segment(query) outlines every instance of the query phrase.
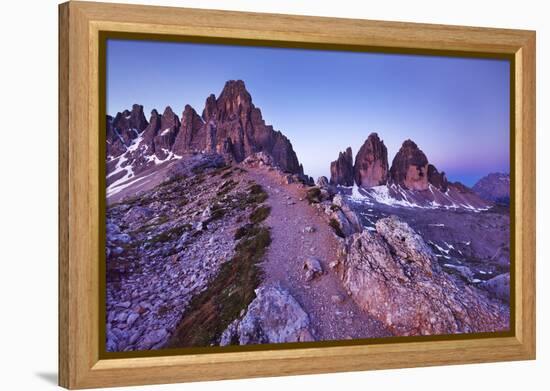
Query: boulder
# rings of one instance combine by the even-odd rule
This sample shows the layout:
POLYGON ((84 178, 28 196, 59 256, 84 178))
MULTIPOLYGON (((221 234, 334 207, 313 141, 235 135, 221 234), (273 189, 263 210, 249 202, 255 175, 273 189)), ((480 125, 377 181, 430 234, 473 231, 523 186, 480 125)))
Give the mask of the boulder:
POLYGON ((332 203, 336 208, 336 210, 333 217, 340 221, 342 218, 342 214, 347 223, 343 222, 344 226, 349 226, 349 229, 346 229, 344 233, 348 236, 349 235, 358 232, 362 231, 363 227, 360 219, 356 212, 354 211, 344 197, 340 194, 336 194, 333 198, 332 203))
POLYGON ((305 277, 306 281, 310 281, 314 279, 314 278, 323 274, 323 270, 320 262, 318 258, 312 257, 308 257, 304 260, 304 264, 303 268, 306 272, 305 273, 305 277))
POLYGON ((510 302, 510 273, 504 273, 490 279, 480 284, 480 287, 488 291, 492 295, 506 302, 510 302))
POLYGON ((397 217, 393 216, 378 220, 375 233, 365 230, 350 237, 347 243, 347 256, 342 263, 342 277, 343 284, 355 302, 362 308, 383 323, 397 335, 403 336, 416 335, 427 335, 503 331, 509 328, 509 307, 496 300, 491 299, 482 291, 466 284, 457 282, 440 269, 435 256, 420 235, 397 217))
POLYGON ((337 229, 335 233, 339 236, 343 237, 347 237, 357 232, 353 227, 349 221, 341 210, 335 210, 331 211, 330 220, 329 224, 331 225, 333 229, 337 229), (337 225, 337 228, 335 226, 333 225, 337 225))
POLYGON ((324 188, 329 186, 329 181, 326 176, 322 176, 318 178, 316 182, 316 186, 320 188, 324 188))
POLYGON ((107 235, 112 234, 118 234, 120 233, 120 229, 119 226, 111 221, 107 221, 106 226, 106 231, 107 235))
POLYGON ((314 339, 310 331, 310 322, 308 316, 296 300, 284 289, 279 285, 259 287, 256 291, 256 298, 250 303, 244 316, 239 320, 234 321, 222 334, 220 342, 222 346, 237 343, 241 345, 256 344, 314 341, 314 339))
POLYGON ((320 201, 322 202, 327 201, 331 198, 332 194, 328 189, 329 188, 320 188, 320 201))
POLYGON ((163 328, 157 330, 153 330, 148 333, 138 342, 138 346, 140 350, 147 350, 162 344, 168 339, 169 335, 168 331, 163 328))
MULTIPOLYGON (((258 152, 248 156, 243 160, 243 164, 247 166, 253 167, 257 167, 274 166, 274 160, 270 155, 265 152, 258 152)), ((287 174, 289 178, 293 177, 289 174, 287 174)))
MULTIPOLYGON (((222 155, 225 160, 240 163, 248 156, 261 151, 272 157, 273 164, 286 173, 297 174, 300 181, 311 182, 309 177, 304 176, 303 169, 289 139, 264 121, 260 109, 254 106, 252 99, 242 80, 228 80, 217 99, 212 93, 207 99, 201 118, 191 106, 186 105, 182 114, 181 122, 171 108, 167 107, 161 116, 156 110, 152 110, 149 124, 145 119, 142 106, 134 105, 132 111, 125 110, 114 117, 106 116, 107 144, 107 157, 109 161, 125 153, 126 163, 132 167, 135 175, 142 172, 162 160, 199 152, 209 154, 214 153, 222 155), (128 148, 137 137, 142 137, 139 146, 128 148)), ((110 164, 109 173, 114 169, 114 165, 110 164)))

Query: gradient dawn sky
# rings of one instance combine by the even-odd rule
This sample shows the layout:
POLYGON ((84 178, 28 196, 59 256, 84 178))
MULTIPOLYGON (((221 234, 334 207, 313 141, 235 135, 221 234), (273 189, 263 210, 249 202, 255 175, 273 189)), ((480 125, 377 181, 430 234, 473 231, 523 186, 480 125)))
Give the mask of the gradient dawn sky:
POLYGON ((472 185, 481 177, 491 172, 509 172, 509 62, 504 60, 345 52, 143 41, 108 40, 107 48, 107 112, 112 115, 137 103, 142 104, 147 116, 154 107, 161 113, 168 104, 180 117, 185 104, 191 104, 200 115, 210 92, 218 96, 227 80, 243 79, 255 105, 261 109, 266 122, 289 138, 307 174, 316 178, 321 175, 329 176, 330 161, 337 159, 338 153, 351 145, 354 155, 371 132, 377 132, 387 145, 390 165, 402 142, 409 138, 415 141, 437 168, 446 172, 449 180, 472 185))

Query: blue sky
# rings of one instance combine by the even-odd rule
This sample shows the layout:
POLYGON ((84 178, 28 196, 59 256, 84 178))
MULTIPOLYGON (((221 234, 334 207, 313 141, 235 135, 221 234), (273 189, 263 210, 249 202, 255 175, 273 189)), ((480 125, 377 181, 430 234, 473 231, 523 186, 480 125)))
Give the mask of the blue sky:
POLYGON ((387 145, 390 164, 403 141, 408 138, 414 140, 438 169, 446 172, 450 180, 472 185, 478 179, 490 172, 509 172, 509 62, 505 60, 346 52, 144 41, 109 40, 107 47, 107 111, 111 116, 135 103, 143 104, 147 116, 154 107, 161 112, 169 104, 179 116, 188 103, 201 115, 207 97, 211 92, 218 96, 227 79, 243 79, 255 105, 261 109, 266 123, 271 124, 289 138, 307 174, 316 177, 329 174, 330 161, 335 160, 339 152, 350 145, 355 154, 371 132, 377 132, 387 145))

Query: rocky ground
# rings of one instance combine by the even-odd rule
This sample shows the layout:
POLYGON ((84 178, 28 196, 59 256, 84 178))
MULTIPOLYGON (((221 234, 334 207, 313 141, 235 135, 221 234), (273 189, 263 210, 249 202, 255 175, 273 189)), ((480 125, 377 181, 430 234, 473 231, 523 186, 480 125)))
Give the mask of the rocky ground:
MULTIPOLYGON (((205 291, 214 294, 209 289, 222 272, 229 272, 224 267, 228 262, 238 266, 244 251, 237 244, 256 239, 266 248, 270 232, 261 224, 267 209, 262 206, 267 196, 260 187, 250 180, 245 171, 239 167, 227 166, 223 162, 207 159, 198 159, 185 167, 187 172, 177 171, 168 180, 148 191, 109 206, 107 212, 107 350, 112 351, 155 349, 166 345, 180 323, 183 314, 190 311, 190 306, 199 305, 192 300, 205 291)), ((250 273, 249 280, 257 279, 256 273, 250 273)), ((237 308, 231 316, 236 317, 242 308, 237 308)), ((249 301, 238 304, 245 308, 249 301)), ((261 244, 253 251, 261 251, 261 244)))
POLYGON ((107 220, 107 351, 158 349, 176 347, 370 338, 397 335, 437 334, 504 330, 508 324, 509 267, 507 241, 509 217, 505 210, 495 209, 480 213, 438 210, 423 211, 379 205, 363 205, 335 192, 326 180, 315 187, 301 183, 301 176, 281 173, 267 154, 252 155, 239 164, 227 162, 216 154, 193 154, 166 167, 164 180, 137 187, 137 195, 130 196, 132 188, 108 201, 107 220), (402 232, 402 240, 408 245, 400 248, 391 232, 402 232))
POLYGON ((440 264, 447 272, 457 274, 471 284, 480 284, 500 274, 508 273, 510 269, 510 225, 509 208, 504 206, 497 206, 485 211, 473 212, 465 210, 429 209, 394 207, 383 205, 368 205, 357 202, 353 204, 360 217, 362 222, 366 228, 374 232, 376 222, 381 218, 393 215, 400 217, 419 233, 430 246, 440 264))
POLYGON ((360 306, 385 324, 398 335, 406 336, 501 331, 509 330, 509 306, 497 299, 489 297, 485 292, 445 272, 440 266, 434 254, 421 236, 404 221, 394 215, 377 220, 375 232, 367 230, 354 234, 346 244, 347 256, 340 267, 343 283, 354 299, 360 306))
POLYGON ((317 185, 308 191, 308 199, 325 217, 335 234, 343 239, 343 254, 335 267, 348 294, 361 308, 380 321, 396 335, 448 334, 460 333, 502 331, 509 328, 510 273, 509 248, 509 216, 506 210, 498 207, 483 211, 413 208, 375 204, 369 199, 359 203, 355 197, 340 193, 337 188, 329 185, 327 178, 319 178, 317 185))
MULTIPOLYGON (((293 176, 284 174, 267 164, 251 159, 239 165, 227 165, 218 156, 199 155, 171 167, 167 180, 149 189, 140 186, 137 195, 119 200, 118 196, 110 200, 107 215, 107 351, 156 349, 167 347, 202 346, 221 343, 222 334, 230 324, 254 312, 247 309, 257 295, 256 289, 281 292, 285 311, 293 307, 288 303, 295 303, 307 320, 307 340, 343 339, 390 335, 383 325, 360 309, 348 296, 329 266, 336 260, 339 243, 327 224, 305 199, 307 188, 293 176)), ((289 314, 285 312, 283 317, 288 320, 289 314)), ((259 339, 258 334, 248 340, 259 339)))
POLYGON ((265 276, 263 284, 270 285, 280 284, 301 304, 309 316, 311 324, 310 330, 316 340, 334 340, 379 337, 390 335, 384 326, 359 308, 353 300, 349 300, 347 293, 330 264, 337 261, 341 242, 328 225, 323 213, 310 205, 307 199, 308 186, 294 183, 290 184, 282 184, 278 171, 256 168, 249 171, 254 181, 262 185, 269 195, 268 202, 271 207, 271 213, 265 222, 271 229, 272 241, 262 266, 265 276), (318 275, 308 276, 307 269, 312 269, 309 264, 310 260, 319 264, 320 268, 318 275))

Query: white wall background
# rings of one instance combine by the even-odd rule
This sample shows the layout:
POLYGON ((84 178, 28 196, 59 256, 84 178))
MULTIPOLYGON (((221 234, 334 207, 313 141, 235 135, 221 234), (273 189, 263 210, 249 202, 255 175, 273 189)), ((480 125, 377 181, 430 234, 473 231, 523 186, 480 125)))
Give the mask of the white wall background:
MULTIPOLYGON (((0 137, 0 221, 1 307, 0 334, 1 390, 50 389, 55 388, 57 368, 57 0, 4 1, 1 6, 0 87, 1 104, 0 137)), ((547 255, 550 251, 549 201, 550 137, 548 132, 549 82, 548 40, 550 34, 545 3, 541 1, 483 1, 477 0, 439 1, 417 0, 387 1, 255 0, 179 0, 134 0, 135 3, 252 11, 480 26, 531 29, 537 30, 537 108, 537 166, 538 198, 537 231, 538 361, 366 372, 202 383, 151 387, 157 390, 223 390, 328 389, 358 388, 362 389, 453 390, 478 389, 542 389, 541 383, 549 380, 550 349, 548 332, 550 279, 547 255)))

